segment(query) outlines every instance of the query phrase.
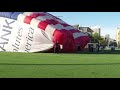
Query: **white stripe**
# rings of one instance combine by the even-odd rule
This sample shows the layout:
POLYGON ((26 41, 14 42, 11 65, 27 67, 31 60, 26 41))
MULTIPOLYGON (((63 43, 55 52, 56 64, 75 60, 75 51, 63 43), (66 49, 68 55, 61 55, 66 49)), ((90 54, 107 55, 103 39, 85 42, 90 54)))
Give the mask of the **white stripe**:
POLYGON ((58 21, 60 23, 67 24, 67 23, 59 19, 56 19, 56 21, 58 21))
MULTIPOLYGON (((38 24, 40 23, 40 20, 38 20, 34 18, 33 18, 30 23, 30 25, 39 29, 40 30, 41 30, 43 29, 38 28, 38 24)), ((42 30, 45 32, 50 40, 52 41, 53 40, 53 36, 50 34, 53 32, 46 31, 42 30)))
POLYGON ((49 50, 54 47, 52 46, 55 44, 42 44, 38 45, 32 45, 31 49, 32 48, 34 49, 30 50, 30 52, 34 52, 43 51, 41 52, 49 50))
POLYGON ((43 12, 24 12, 23 14, 27 16, 29 16, 33 14, 38 14, 43 12))
POLYGON ((26 16, 22 14, 19 14, 17 18, 18 21, 24 23, 24 20, 26 16))
MULTIPOLYGON (((45 30, 45 33, 51 42, 52 41, 53 41, 54 38, 52 34, 51 36, 49 32, 48 34, 45 30)), ((43 31, 44 31, 44 30, 43 29, 43 31)))
POLYGON ((55 24, 57 25, 53 25, 53 27, 59 30, 64 29, 66 28, 64 26, 60 24, 55 24))
POLYGON ((68 30, 75 29, 73 26, 66 26, 65 29, 68 30))
POLYGON ((54 19, 60 23, 67 24, 67 23, 62 20, 58 18, 54 18, 57 16, 52 16, 51 14, 47 13, 45 13, 45 14, 54 19))
POLYGON ((53 15, 50 14, 46 12, 45 14, 48 16, 52 17, 53 18, 54 18, 53 15))
POLYGON ((24 12, 23 15, 29 16, 35 12, 24 12))
POLYGON ((39 14, 43 14, 47 15, 45 12, 34 12, 39 14))
POLYGON ((64 26, 60 24, 56 24, 56 25, 51 24, 53 27, 59 30, 66 29, 66 30, 70 30, 75 29, 74 27, 70 26, 68 26, 64 27, 64 26))
POLYGON ((85 34, 81 32, 80 33, 76 32, 77 33, 73 33, 73 35, 74 39, 82 36, 88 36, 88 34, 85 34))
POLYGON ((48 13, 44 13, 46 14, 45 17, 45 18, 49 19, 47 20, 53 19, 59 22, 60 23, 66 24, 67 23, 63 21, 63 20, 55 18, 56 17, 51 15, 48 13))
POLYGON ((38 16, 36 19, 44 21, 48 19, 48 20, 53 19, 52 17, 48 16, 44 15, 46 16, 38 16))
POLYGON ((45 30, 45 32, 51 35, 52 36, 54 32, 54 31, 57 29, 53 27, 55 26, 49 25, 48 24, 45 30))
POLYGON ((40 20, 38 20, 34 18, 33 18, 30 23, 30 25, 35 26, 33 27, 38 27, 38 25, 40 22, 40 20))

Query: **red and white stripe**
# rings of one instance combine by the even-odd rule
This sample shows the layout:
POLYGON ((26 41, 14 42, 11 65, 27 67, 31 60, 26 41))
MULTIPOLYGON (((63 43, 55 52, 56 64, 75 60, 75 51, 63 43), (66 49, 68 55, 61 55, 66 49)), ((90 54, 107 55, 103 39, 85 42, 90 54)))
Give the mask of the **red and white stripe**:
POLYGON ((19 14, 17 19, 18 21, 26 23, 38 28, 42 29, 43 30, 48 34, 51 36, 52 36, 56 29, 57 30, 67 30, 72 31, 70 32, 74 34, 73 35, 74 39, 82 36, 87 36, 87 34, 82 33, 78 30, 77 30, 73 27, 69 25, 60 19, 59 19, 56 17, 50 14, 42 12, 24 12, 23 14, 19 14))

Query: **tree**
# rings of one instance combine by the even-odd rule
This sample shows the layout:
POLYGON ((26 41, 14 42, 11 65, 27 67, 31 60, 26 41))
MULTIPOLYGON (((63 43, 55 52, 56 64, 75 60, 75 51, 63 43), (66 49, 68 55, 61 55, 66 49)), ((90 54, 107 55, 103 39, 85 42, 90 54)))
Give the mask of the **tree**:
POLYGON ((102 40, 101 36, 97 33, 93 33, 95 34, 92 34, 92 36, 94 39, 100 41, 98 40, 102 40))
POLYGON ((107 45, 107 41, 105 39, 101 39, 103 40, 100 40, 100 45, 108 46, 107 45))
POLYGON ((101 37, 98 33, 94 33, 93 35, 92 33, 92 38, 94 39, 94 43, 98 43, 98 52, 99 50, 99 49, 101 42, 105 39, 101 37))
POLYGON ((103 38, 104 39, 100 40, 100 46, 102 46, 101 50, 102 49, 103 51, 107 45, 107 41, 103 38))

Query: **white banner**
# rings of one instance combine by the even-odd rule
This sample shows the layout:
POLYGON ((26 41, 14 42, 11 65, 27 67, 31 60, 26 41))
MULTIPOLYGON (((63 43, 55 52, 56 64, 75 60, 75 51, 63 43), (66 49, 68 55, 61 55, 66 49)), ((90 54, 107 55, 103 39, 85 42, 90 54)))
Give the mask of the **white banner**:
POLYGON ((11 19, 0 17, 0 51, 17 52, 34 52, 45 51, 51 49, 53 46, 53 41, 52 43, 53 37, 51 38, 48 33, 44 32, 44 30, 42 30, 36 27, 34 27, 28 24, 22 23, 19 22, 19 21, 11 19))

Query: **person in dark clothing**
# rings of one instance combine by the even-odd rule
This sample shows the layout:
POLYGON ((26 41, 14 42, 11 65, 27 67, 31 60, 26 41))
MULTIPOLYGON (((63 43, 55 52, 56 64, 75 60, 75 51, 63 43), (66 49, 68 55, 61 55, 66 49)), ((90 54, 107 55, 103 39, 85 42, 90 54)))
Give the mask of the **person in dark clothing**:
POLYGON ((78 47, 78 51, 81 51, 81 49, 79 45, 78 47))
POLYGON ((89 44, 89 52, 93 52, 93 44, 89 44))
POLYGON ((57 53, 58 55, 59 51, 59 44, 57 40, 54 45, 54 53, 57 53))

